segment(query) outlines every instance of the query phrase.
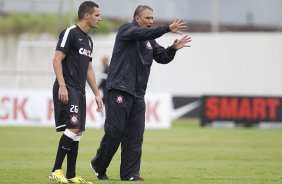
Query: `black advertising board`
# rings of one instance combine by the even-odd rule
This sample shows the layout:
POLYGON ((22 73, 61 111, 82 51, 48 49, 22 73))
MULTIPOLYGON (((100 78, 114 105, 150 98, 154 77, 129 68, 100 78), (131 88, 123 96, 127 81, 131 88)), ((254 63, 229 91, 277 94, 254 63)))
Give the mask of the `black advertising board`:
POLYGON ((175 113, 180 114, 177 116, 175 116, 175 119, 184 118, 199 118, 200 116, 200 97, 184 96, 173 96, 172 101, 173 99, 173 113, 175 113), (177 113, 177 112, 181 111, 181 113, 177 113))
POLYGON ((281 125, 282 119, 282 97, 269 97, 247 96, 203 96, 201 103, 201 125, 206 126, 211 126, 215 124, 224 126, 228 124, 232 126, 250 126, 265 125, 269 124, 274 125, 281 125))

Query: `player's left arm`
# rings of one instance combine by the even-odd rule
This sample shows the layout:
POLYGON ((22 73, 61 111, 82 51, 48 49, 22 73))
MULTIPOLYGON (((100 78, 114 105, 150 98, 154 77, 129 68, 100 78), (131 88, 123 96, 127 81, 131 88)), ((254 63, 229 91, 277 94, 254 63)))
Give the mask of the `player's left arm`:
POLYGON ((97 110, 98 112, 102 112, 103 108, 103 102, 97 85, 95 76, 94 71, 92 66, 92 62, 90 62, 88 66, 87 75, 87 82, 89 85, 93 93, 94 93, 97 106, 97 110))

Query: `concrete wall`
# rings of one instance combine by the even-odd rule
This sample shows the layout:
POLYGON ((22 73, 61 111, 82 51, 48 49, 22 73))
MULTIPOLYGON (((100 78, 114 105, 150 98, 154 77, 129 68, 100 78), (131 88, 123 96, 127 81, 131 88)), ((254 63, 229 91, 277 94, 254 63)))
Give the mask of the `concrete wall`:
MULTIPOLYGON (((199 96, 205 94, 224 94, 247 95, 282 95, 282 86, 280 82, 282 78, 282 33, 192 33, 192 48, 186 48, 179 50, 173 62, 167 65, 153 64, 150 78, 148 86, 148 92, 162 92, 171 93, 177 95, 184 95, 199 96)), ((52 65, 52 59, 57 39, 57 37, 48 35, 22 35, 16 38, 12 37, 6 38, 0 37, 0 90, 4 88, 20 88, 43 89, 51 89, 54 79, 54 75, 52 65)), ((111 55, 115 34, 108 35, 92 35, 94 42, 94 66, 98 82, 100 79, 102 68, 100 60, 105 55, 111 55)), ((166 47, 172 44, 173 40, 181 36, 171 34, 167 34, 156 40, 162 45, 166 47)))
MULTIPOLYGON (((282 86, 280 85, 282 77, 281 69, 282 65, 282 34, 268 33, 226 33, 224 34, 192 34, 192 47, 181 50, 178 52, 174 62, 169 65, 161 67, 154 65, 149 88, 154 91, 161 90, 165 90, 175 94, 205 94, 209 93, 220 94, 238 94, 261 95, 282 95, 282 86)), ((159 43, 167 43, 172 42, 174 36, 167 36, 167 40, 161 39, 159 43)))

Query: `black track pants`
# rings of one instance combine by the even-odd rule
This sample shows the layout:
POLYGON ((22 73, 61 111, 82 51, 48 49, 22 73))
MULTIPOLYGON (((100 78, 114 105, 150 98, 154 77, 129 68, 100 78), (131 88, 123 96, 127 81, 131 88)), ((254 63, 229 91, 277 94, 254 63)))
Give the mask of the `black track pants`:
POLYGON ((135 176, 139 176, 140 172, 140 168, 142 149, 143 137, 145 125, 145 103, 144 98, 137 98, 130 94, 122 91, 116 90, 109 90, 106 96, 106 118, 104 128, 105 133, 101 141, 99 149, 98 148, 97 153, 93 160, 95 168, 97 172, 105 172, 109 165, 114 155, 118 148, 121 142, 121 156, 120 175, 121 179, 127 179, 135 176))

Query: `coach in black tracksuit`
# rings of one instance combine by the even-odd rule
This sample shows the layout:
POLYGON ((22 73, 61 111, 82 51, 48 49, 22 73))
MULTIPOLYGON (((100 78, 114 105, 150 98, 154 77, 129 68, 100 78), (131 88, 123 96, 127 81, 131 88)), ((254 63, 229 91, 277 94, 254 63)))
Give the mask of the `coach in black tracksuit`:
POLYGON ((166 49, 158 44, 154 39, 159 37, 168 32, 179 33, 180 29, 186 27, 182 20, 177 20, 168 26, 161 26, 157 28, 150 28, 153 22, 153 10, 147 6, 138 6, 134 14, 134 18, 133 22, 121 26, 117 34, 110 65, 107 83, 106 110, 106 118, 104 127, 105 133, 101 141, 101 143, 96 155, 91 162, 91 166, 95 171, 98 179, 107 179, 106 170, 110 163, 121 142, 121 155, 120 176, 121 180, 130 180, 128 181, 144 180, 140 176, 140 167, 142 148, 143 137, 145 125, 145 106, 144 97, 150 72, 150 68, 154 59, 157 63, 166 64, 173 60, 176 50, 188 46, 187 43, 191 41, 190 36, 185 36, 179 40, 175 41, 172 46, 166 49))

